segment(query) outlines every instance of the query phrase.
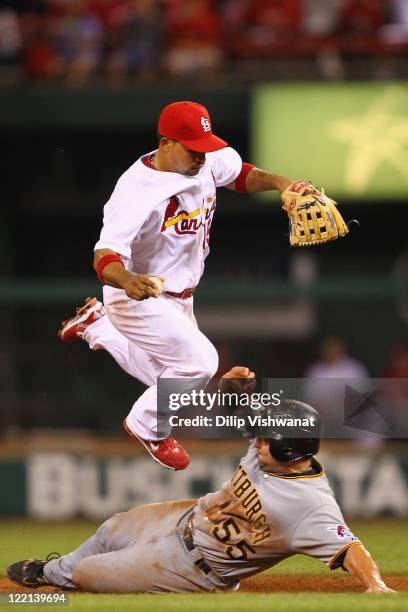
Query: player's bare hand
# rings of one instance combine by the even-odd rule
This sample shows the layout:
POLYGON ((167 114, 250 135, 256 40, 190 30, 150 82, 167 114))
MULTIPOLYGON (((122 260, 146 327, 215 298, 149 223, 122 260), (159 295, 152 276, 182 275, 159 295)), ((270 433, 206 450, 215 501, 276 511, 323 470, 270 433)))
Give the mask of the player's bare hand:
POLYGON ((221 377, 224 378, 245 378, 254 379, 255 377, 255 373, 249 370, 249 368, 242 366, 235 366, 232 368, 221 377))
MULTIPOLYGON (((157 282, 151 277, 147 275, 132 275, 127 280, 123 287, 128 297, 137 301, 141 301, 153 297, 155 298, 159 296, 157 282)), ((157 277, 163 282, 162 277, 157 277)))
POLYGON ((219 389, 223 392, 248 393, 253 392, 256 386, 255 373, 248 368, 243 366, 235 366, 225 373, 219 383, 219 389))

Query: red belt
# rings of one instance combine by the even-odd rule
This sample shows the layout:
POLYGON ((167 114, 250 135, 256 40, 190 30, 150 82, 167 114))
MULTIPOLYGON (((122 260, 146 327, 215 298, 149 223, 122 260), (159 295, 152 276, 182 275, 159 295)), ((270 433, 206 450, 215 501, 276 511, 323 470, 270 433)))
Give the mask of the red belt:
POLYGON ((191 297, 194 293, 196 289, 195 287, 193 288, 188 288, 179 293, 175 292, 167 291, 164 293, 166 294, 173 297, 181 299, 187 299, 191 297))

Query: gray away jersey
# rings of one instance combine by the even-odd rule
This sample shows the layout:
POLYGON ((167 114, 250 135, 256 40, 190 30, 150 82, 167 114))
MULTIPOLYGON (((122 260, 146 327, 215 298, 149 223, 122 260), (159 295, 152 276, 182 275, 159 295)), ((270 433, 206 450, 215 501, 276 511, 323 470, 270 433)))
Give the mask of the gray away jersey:
POLYGON ((252 441, 246 455, 231 478, 219 491, 208 494, 198 500, 194 515, 194 542, 210 566, 220 575, 237 581, 264 570, 295 554, 304 554, 322 560, 333 570, 341 565, 347 548, 358 541, 346 526, 340 509, 321 466, 315 459, 312 463, 314 470, 302 475, 281 475, 265 473, 259 466, 257 451, 252 441))

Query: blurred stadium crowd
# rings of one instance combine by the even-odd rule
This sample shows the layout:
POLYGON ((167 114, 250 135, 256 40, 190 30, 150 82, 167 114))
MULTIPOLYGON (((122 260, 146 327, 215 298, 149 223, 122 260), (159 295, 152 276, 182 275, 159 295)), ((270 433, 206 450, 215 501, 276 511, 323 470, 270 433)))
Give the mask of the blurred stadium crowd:
POLYGON ((195 76, 217 78, 227 74, 236 78, 242 76, 242 65, 252 61, 253 79, 261 76, 256 71, 256 61, 284 57, 317 57, 323 61, 323 76, 334 78, 341 76, 341 60, 345 57, 375 56, 386 57, 408 54, 408 0, 85 0, 4 0, 0 9, 0 63, 3 75, 34 80, 62 80, 73 83, 87 83, 90 79, 101 78, 117 81, 132 78, 156 79, 165 76, 183 79, 195 76))

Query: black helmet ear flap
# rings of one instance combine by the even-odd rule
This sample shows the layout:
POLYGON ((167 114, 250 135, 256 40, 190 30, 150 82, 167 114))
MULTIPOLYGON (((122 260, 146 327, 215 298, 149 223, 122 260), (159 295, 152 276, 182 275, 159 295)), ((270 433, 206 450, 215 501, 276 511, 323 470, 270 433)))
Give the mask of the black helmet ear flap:
POLYGON ((320 444, 320 438, 296 438, 288 439, 284 438, 280 439, 272 438, 269 444, 270 454, 277 460, 284 463, 288 463, 302 459, 309 458, 318 453, 320 444))

